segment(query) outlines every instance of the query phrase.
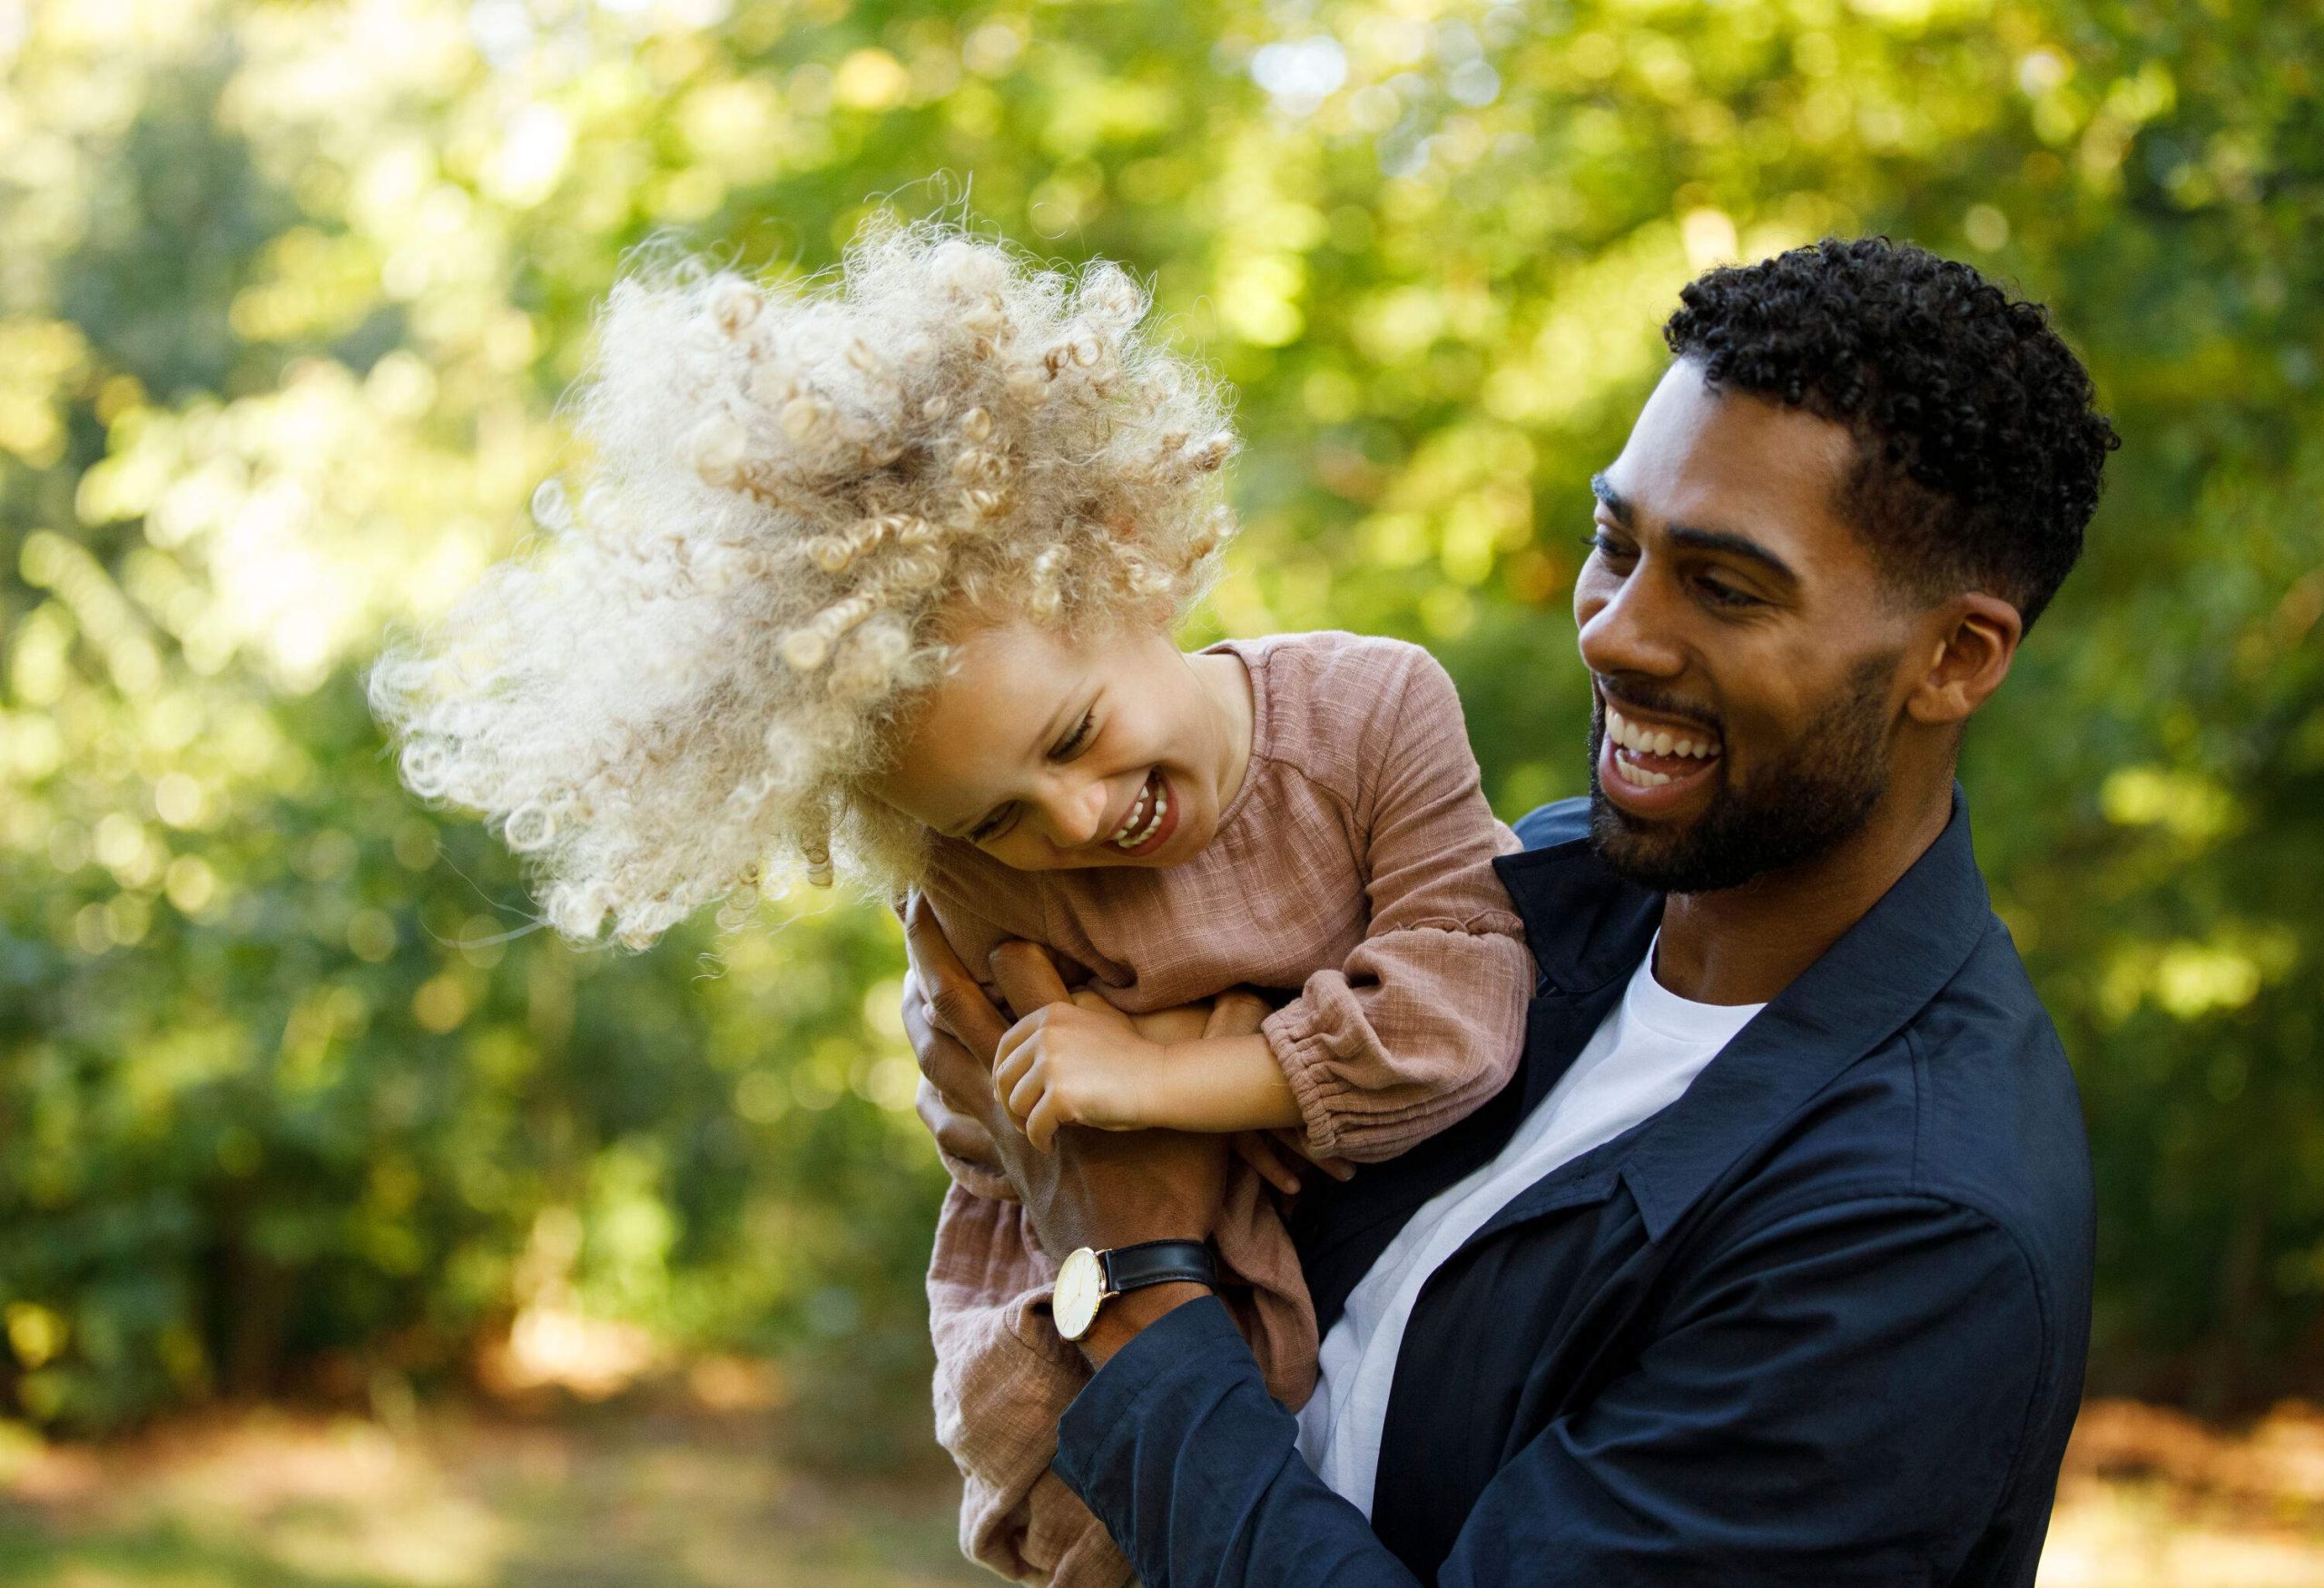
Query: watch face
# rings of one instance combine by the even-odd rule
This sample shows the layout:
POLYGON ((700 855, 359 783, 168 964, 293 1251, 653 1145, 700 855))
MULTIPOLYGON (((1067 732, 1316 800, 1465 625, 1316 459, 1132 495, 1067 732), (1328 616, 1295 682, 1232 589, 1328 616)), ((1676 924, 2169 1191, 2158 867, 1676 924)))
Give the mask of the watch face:
POLYGON ((1072 1251, 1060 1267, 1052 1292, 1052 1317, 1062 1338, 1078 1341, 1091 1327, 1103 1297, 1104 1277, 1096 1253, 1087 1247, 1072 1251))

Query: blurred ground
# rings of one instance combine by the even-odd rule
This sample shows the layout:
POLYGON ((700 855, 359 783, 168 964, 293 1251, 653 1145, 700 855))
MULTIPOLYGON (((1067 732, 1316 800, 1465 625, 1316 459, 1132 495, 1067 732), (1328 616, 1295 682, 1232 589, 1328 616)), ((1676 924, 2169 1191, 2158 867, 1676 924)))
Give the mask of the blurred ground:
POLYGON ((129 1443, 90 1448, 54 1446, 0 1457, 0 1581, 14 1588, 919 1588, 995 1581, 958 1559, 951 1524, 957 1489, 940 1458, 912 1479, 869 1481, 811 1475, 780 1455, 783 1430, 764 1415, 723 1417, 614 1406, 527 1423, 431 1411, 398 1433, 375 1421, 259 1413, 232 1421, 185 1425, 129 1443))
POLYGON ((2085 1406, 2070 1451, 2041 1573, 2041 1588, 2314 1588, 2324 1583, 2324 1409, 2287 1402, 2253 1426, 2230 1433, 2213 1429, 2177 1413, 2129 1401, 2094 1401, 2085 1406))
MULTIPOLYGON (((0 1580, 15 1588, 720 1588, 732 1584, 874 1588, 995 1583, 953 1556, 950 1483, 934 1464, 912 1478, 871 1481, 813 1475, 784 1458, 781 1421, 763 1415, 720 1416, 619 1406, 528 1422, 431 1411, 396 1431, 377 1422, 267 1413, 186 1425, 105 1447, 0 1445, 0 1580)), ((2253 1427, 2228 1433, 2134 1402, 2096 1402, 2084 1410, 2042 1571, 2043 1588, 2272 1588, 2324 1583, 2324 1411, 2287 1405, 2253 1427)))

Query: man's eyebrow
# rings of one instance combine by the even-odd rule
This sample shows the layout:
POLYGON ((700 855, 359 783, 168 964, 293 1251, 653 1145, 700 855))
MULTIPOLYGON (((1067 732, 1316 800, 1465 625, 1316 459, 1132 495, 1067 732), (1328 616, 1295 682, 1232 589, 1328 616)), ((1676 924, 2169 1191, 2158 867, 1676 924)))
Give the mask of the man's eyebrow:
POLYGON ((1665 528, 1666 538, 1677 544, 1699 549, 1728 553, 1755 563, 1787 583, 1797 585, 1799 577, 1788 564, 1755 539, 1736 533, 1674 524, 1665 528))
MULTIPOLYGON (((1665 536, 1670 542, 1695 549, 1728 553, 1753 562, 1788 583, 1797 585, 1799 576, 1787 563, 1758 541, 1742 534, 1675 523, 1666 528, 1665 536)), ((1591 477, 1590 487, 1594 496, 1618 522, 1630 528, 1633 518, 1632 504, 1612 487, 1602 471, 1591 477)))

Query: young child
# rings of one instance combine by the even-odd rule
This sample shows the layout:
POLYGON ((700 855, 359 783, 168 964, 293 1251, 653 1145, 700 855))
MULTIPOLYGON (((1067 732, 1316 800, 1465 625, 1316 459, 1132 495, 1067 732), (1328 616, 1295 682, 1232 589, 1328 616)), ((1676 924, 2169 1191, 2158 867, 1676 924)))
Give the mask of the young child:
MULTIPOLYGON (((967 964, 1012 936, 1046 944, 1081 991, 1009 1034, 995 1086, 1038 1146, 1062 1126, 1284 1133, 1310 1159, 1378 1161, 1452 1124, 1494 1093, 1513 1069, 1533 970, 1491 860, 1516 844, 1487 810, 1450 679, 1416 646, 1334 633, 1230 642, 1187 656, 1170 636, 1212 576, 1230 526, 1216 477, 1235 441, 1212 385, 1143 336, 1147 298, 1119 269, 1099 263, 1072 282, 948 227, 887 225, 857 243, 832 283, 768 289, 725 272, 625 279, 613 291, 576 418, 592 452, 576 515, 552 485, 536 500, 546 545, 494 570, 427 638, 391 648, 374 670, 371 694, 417 794, 480 810, 531 863, 547 918, 567 935, 642 946, 707 902, 735 925, 756 895, 842 870, 890 900, 920 887, 967 964), (1285 998, 1256 1035, 1160 1040, 1128 1020, 1249 985, 1285 998)), ((1048 1470, 1058 1418, 1087 1372, 1046 1317, 1055 1256, 1038 1250, 1006 1186, 955 1162, 929 1274, 939 1435, 964 1474, 963 1550, 1010 1578, 1115 1588, 1129 1573, 1101 1526, 1048 1470)), ((1298 1406, 1315 1378, 1316 1323, 1276 1202, 1297 1180, 1249 1136, 1216 1238, 1226 1297, 1278 1399, 1298 1406)))

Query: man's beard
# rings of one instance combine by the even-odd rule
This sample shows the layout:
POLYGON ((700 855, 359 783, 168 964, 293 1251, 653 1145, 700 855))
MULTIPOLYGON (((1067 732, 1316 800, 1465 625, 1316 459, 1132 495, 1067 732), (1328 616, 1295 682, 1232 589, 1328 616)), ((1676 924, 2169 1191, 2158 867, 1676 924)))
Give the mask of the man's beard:
POLYGON ((1871 656, 1857 666, 1783 756, 1740 788, 1721 778, 1705 812, 1683 828, 1667 832, 1622 812, 1605 795, 1597 770, 1605 729, 1603 699, 1595 705, 1590 735, 1590 835, 1594 849, 1618 873, 1640 885, 1669 893, 1691 893, 1728 889, 1825 853, 1862 828, 1884 795, 1888 781, 1886 689, 1898 656, 1871 656))

